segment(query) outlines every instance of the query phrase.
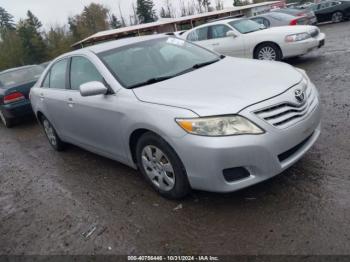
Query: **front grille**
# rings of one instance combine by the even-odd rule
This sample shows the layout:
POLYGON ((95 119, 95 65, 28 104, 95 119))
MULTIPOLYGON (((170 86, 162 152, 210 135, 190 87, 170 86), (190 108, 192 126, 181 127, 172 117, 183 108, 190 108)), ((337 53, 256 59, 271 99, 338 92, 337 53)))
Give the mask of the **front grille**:
POLYGON ((315 109, 317 105, 317 97, 316 91, 309 87, 306 90, 306 97, 303 103, 293 102, 285 102, 255 111, 255 114, 260 118, 264 120, 273 126, 280 128, 286 128, 293 125, 315 109))

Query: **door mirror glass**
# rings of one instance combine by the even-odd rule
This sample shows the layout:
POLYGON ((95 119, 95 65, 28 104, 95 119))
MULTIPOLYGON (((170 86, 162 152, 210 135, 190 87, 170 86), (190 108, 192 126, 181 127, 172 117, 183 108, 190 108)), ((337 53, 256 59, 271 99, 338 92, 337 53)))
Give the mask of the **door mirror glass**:
POLYGON ((80 86, 79 88, 81 96, 85 97, 88 96, 104 95, 107 94, 108 89, 107 88, 103 83, 96 81, 91 81, 93 82, 88 82, 81 85, 80 86))
POLYGON ((231 37, 236 38, 237 36, 234 31, 231 30, 227 32, 226 35, 227 37, 231 37))

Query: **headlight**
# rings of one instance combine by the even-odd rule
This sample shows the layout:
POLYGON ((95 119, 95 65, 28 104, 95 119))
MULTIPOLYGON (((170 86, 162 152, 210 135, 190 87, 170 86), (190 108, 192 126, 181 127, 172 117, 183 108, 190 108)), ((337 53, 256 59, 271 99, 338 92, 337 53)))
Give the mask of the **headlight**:
POLYGON ((300 33, 286 36, 285 41, 288 42, 293 42, 305 40, 312 37, 311 36, 310 34, 305 32, 306 33, 300 33))
POLYGON ((234 116, 210 117, 201 118, 181 119, 176 119, 176 122, 187 132, 195 135, 208 136, 226 136, 246 134, 261 134, 265 132, 256 125, 247 119, 240 116, 236 115, 234 116))

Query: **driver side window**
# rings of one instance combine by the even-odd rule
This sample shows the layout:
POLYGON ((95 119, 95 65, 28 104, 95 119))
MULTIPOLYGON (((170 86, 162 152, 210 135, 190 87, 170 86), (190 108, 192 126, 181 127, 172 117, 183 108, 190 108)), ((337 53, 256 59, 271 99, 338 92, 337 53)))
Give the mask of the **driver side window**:
POLYGON ((209 39, 212 39, 223 38, 227 37, 227 32, 233 30, 228 27, 229 26, 223 25, 214 25, 209 27, 209 39))

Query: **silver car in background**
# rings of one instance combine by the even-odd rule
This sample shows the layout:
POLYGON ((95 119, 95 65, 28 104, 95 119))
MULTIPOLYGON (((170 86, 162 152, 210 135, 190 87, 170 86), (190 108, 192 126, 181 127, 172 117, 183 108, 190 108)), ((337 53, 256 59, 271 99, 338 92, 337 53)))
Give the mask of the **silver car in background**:
POLYGON ((57 150, 62 150, 66 143, 71 143, 96 153, 121 162, 133 168, 138 168, 154 189, 167 198, 182 198, 193 189, 221 192, 231 192, 260 182, 280 173, 301 158, 316 141, 320 133, 320 110, 317 90, 303 71, 283 63, 224 57, 196 45, 174 37, 161 35, 118 40, 84 48, 61 56, 53 61, 31 91, 31 101, 34 112, 42 125, 50 143, 57 150))
POLYGON ((265 13, 249 18, 252 20, 265 27, 266 28, 282 26, 303 25, 310 25, 312 24, 309 19, 305 16, 296 16, 288 14, 276 12, 267 12, 269 13, 265 13))

